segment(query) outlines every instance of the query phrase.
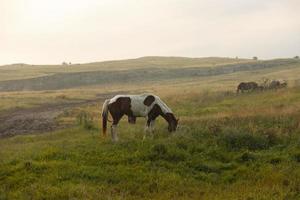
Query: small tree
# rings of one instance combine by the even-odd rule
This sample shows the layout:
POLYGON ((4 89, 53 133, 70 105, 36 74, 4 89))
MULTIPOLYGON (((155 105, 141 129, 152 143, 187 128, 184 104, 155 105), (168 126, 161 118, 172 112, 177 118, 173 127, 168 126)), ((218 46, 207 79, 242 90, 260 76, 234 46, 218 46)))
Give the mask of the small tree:
POLYGON ((299 56, 295 56, 294 59, 299 59, 299 56))
POLYGON ((258 60, 258 57, 254 56, 253 59, 254 60, 258 60))

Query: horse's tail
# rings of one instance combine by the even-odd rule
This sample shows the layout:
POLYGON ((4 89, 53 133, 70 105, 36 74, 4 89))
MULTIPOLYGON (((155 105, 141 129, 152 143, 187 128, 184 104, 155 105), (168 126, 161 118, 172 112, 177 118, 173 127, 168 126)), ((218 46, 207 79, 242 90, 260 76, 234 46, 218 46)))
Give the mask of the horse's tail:
POLYGON ((108 99, 103 103, 102 112, 102 127, 103 135, 106 136, 107 127, 108 115, 108 109, 109 99, 108 99))
POLYGON ((236 92, 238 95, 241 89, 239 84, 236 91, 236 92))

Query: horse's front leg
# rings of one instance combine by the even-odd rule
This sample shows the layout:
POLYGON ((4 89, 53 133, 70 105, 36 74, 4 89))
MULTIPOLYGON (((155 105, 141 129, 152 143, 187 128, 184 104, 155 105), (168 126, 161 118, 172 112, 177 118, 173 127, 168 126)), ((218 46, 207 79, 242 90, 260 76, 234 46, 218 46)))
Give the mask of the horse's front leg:
POLYGON ((145 131, 144 131, 145 133, 143 139, 146 139, 147 135, 149 135, 149 132, 152 138, 153 138, 154 123, 154 120, 151 119, 147 119, 147 122, 145 127, 145 131))
POLYGON ((148 120, 145 125, 144 132, 143 140, 145 140, 149 132, 149 127, 148 120))
POLYGON ((150 123, 150 127, 149 125, 150 129, 150 132, 153 137, 154 128, 155 122, 155 120, 151 120, 150 123))

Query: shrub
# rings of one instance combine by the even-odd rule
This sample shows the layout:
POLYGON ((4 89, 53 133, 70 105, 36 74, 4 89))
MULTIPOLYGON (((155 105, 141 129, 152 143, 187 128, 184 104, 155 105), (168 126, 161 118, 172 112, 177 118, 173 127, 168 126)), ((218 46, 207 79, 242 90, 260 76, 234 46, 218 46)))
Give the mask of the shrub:
POLYGON ((146 159, 150 159, 151 161, 164 160, 171 162, 177 162, 185 160, 186 156, 186 154, 183 150, 176 148, 172 148, 168 149, 164 144, 156 144, 151 148, 149 153, 146 157, 146 159))
POLYGON ((246 133, 242 133, 235 131, 230 131, 230 132, 223 134, 223 136, 219 139, 221 140, 220 143, 222 143, 229 149, 227 150, 232 150, 234 151, 242 149, 254 150, 258 150, 267 149, 269 146, 269 142, 268 138, 262 135, 246 133))
POLYGON ((157 144, 155 145, 151 148, 149 156, 148 156, 150 160, 157 160, 165 158, 165 157, 167 153, 167 149, 165 145, 163 144, 157 144))
POLYGON ((151 151, 155 154, 158 155, 165 155, 167 153, 167 149, 165 145, 163 144, 158 144, 153 146, 151 151))
POLYGON ((294 153, 292 156, 293 160, 295 160, 295 161, 300 163, 300 152, 296 152, 298 153, 294 153))
POLYGON ((58 96, 57 94, 56 99, 67 99, 67 96, 63 94, 59 95, 58 96))
POLYGON ((245 162, 254 161, 256 159, 254 155, 252 153, 248 152, 243 152, 245 153, 241 153, 243 154, 236 159, 240 162, 245 162))
MULTIPOLYGON (((231 161, 230 154, 229 156, 228 152, 226 152, 218 148, 219 149, 214 149, 208 152, 207 155, 210 159, 214 159, 219 161, 223 163, 229 163, 231 161)), ((207 149, 206 151, 208 151, 207 149)))
POLYGON ((88 113, 84 111, 82 111, 78 114, 77 119, 77 121, 79 125, 83 127, 84 129, 91 130, 95 128, 93 122, 93 117, 88 113))
POLYGON ((280 143, 280 139, 277 133, 276 134, 276 130, 271 128, 268 128, 263 131, 263 136, 264 134, 267 138, 270 146, 271 145, 272 146, 280 143))
POLYGON ((282 158, 278 157, 274 157, 276 158, 272 158, 270 161, 271 164, 276 165, 282 162, 282 158))
POLYGON ((201 171, 207 173, 219 173, 220 171, 217 167, 211 164, 203 163, 199 163, 198 165, 194 167, 197 171, 201 171))
POLYGON ((196 171, 206 173, 221 173, 221 172, 234 169, 236 167, 231 163, 226 163, 226 164, 216 161, 209 161, 198 157, 194 157, 188 161, 187 164, 188 167, 196 171))
POLYGON ((217 133, 221 132, 221 126, 218 124, 212 124, 208 126, 209 131, 213 134, 219 134, 217 133))
POLYGON ((184 161, 186 159, 187 155, 188 154, 184 153, 186 152, 179 149, 170 149, 168 152, 166 159, 167 160, 170 162, 175 162, 184 161))
POLYGON ((176 143, 176 146, 180 149, 187 150, 188 148, 188 146, 185 142, 187 141, 184 142, 180 141, 176 143))

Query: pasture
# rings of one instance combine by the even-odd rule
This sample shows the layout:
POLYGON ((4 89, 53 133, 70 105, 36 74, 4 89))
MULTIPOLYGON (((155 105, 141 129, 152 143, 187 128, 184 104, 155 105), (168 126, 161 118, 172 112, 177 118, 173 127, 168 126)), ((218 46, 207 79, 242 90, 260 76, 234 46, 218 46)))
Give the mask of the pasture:
MULTIPOLYGON (((130 66, 129 61, 117 61, 127 63, 114 68, 106 68, 96 64, 86 70, 80 66, 65 74, 70 78, 71 83, 61 81, 58 88, 3 88, 9 79, 3 79, 0 103, 2 115, 8 114, 17 109, 28 109, 64 105, 54 118, 60 124, 69 124, 62 129, 10 137, 0 138, 0 199, 250 199, 300 199, 300 193, 300 90, 297 73, 300 69, 300 62, 292 59, 265 61, 256 61, 228 59, 222 59, 218 62, 204 60, 202 66, 199 58, 195 59, 199 64, 177 58, 168 58, 168 67, 161 71, 161 75, 152 80, 149 74, 154 73, 149 68, 149 62, 159 65, 166 60, 155 57, 145 61, 137 60, 143 64, 130 66), (145 119, 138 119, 136 125, 129 125, 124 117, 119 126, 119 143, 113 143, 109 137, 105 138, 101 136, 100 108, 104 99, 116 93, 152 92, 160 96, 172 109, 180 119, 180 126, 174 135, 167 132, 166 123, 160 118, 156 124, 155 137, 142 140, 145 119), (117 82, 90 82, 73 86, 74 73, 88 73, 96 68, 107 72, 120 70, 122 74, 135 73, 140 76, 144 74, 145 80, 141 76, 139 85, 129 81, 122 82, 122 76, 113 75, 117 82), (289 88, 285 89, 239 94, 235 93, 237 84, 243 80, 260 81, 263 77, 288 79, 289 88), (85 123, 79 123, 80 112, 90 116, 85 123), (209 68, 214 68, 214 73, 202 74, 209 68), (146 73, 140 73, 134 70, 145 70, 146 73), (185 72, 181 77, 179 68, 185 72)), ((35 85, 41 74, 42 67, 31 69, 32 73, 26 79, 17 79, 35 85)), ((51 78, 63 74, 53 70, 48 81, 56 80, 51 78)), ((101 79, 102 73, 94 79, 101 79)))

